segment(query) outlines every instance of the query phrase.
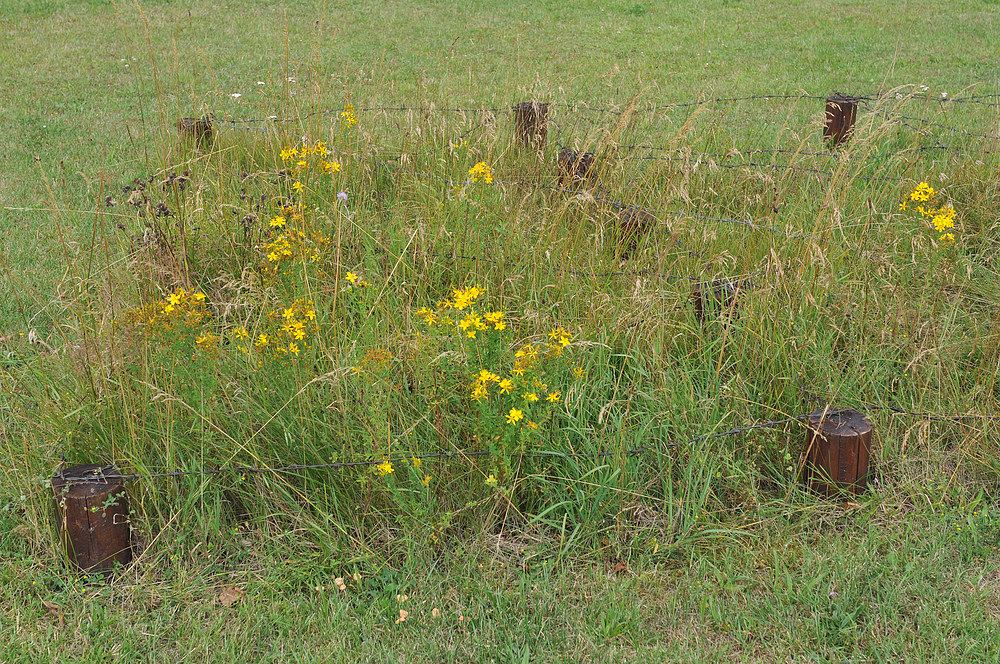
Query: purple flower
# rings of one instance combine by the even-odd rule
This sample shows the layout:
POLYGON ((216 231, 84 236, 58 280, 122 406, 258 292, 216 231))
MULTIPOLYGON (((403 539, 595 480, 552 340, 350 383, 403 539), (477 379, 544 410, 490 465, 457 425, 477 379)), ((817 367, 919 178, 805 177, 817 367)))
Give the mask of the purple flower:
POLYGON ((346 192, 342 191, 337 194, 337 198, 341 200, 346 202, 348 198, 348 194, 346 192))

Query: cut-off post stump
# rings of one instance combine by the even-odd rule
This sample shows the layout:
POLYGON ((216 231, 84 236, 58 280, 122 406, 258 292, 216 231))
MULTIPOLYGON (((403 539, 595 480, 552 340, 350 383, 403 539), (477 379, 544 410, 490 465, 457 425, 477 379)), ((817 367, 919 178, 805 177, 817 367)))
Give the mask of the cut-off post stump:
POLYGON ((850 140, 853 133, 859 99, 838 92, 834 92, 826 99, 826 121, 824 129, 824 139, 834 147, 838 146, 850 140))
POLYGON ((549 104, 532 101, 517 103, 513 108, 516 139, 526 147, 539 150, 544 147, 547 136, 547 124, 549 108, 549 104))
POLYGON ((568 147, 563 147, 557 155, 557 163, 560 186, 564 186, 567 181, 574 183, 591 183, 596 176, 596 156, 590 152, 578 152, 568 147))
POLYGON ((727 278, 721 277, 709 281, 697 282, 693 287, 692 297, 696 316, 699 322, 703 322, 708 314, 714 312, 736 315, 736 299, 743 286, 727 278))
POLYGON ((68 468, 52 477, 52 487, 60 538, 70 562, 82 571, 100 572, 113 570, 115 563, 126 564, 132 560, 131 529, 128 520, 128 505, 123 479, 112 476, 121 474, 115 465, 88 464, 68 468))
POLYGON ((656 216, 650 212, 639 207, 629 205, 620 210, 617 216, 617 226, 620 257, 627 260, 637 248, 640 239, 656 227, 658 220, 656 216))
POLYGON ((827 496, 832 496, 845 492, 860 494, 867 488, 873 429, 871 422, 860 412, 849 409, 821 409, 808 416, 806 475, 806 479, 811 489, 827 496))
POLYGON ((180 118, 177 123, 177 128, 182 139, 193 139, 201 148, 206 148, 212 143, 213 135, 213 128, 212 115, 207 115, 199 118, 190 117, 180 118))

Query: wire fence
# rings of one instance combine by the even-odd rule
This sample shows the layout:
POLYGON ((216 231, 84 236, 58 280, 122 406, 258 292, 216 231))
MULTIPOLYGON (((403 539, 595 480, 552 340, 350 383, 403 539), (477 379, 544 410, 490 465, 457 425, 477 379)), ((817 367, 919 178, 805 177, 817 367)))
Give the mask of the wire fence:
MULTIPOLYGON (((778 93, 709 98, 642 106, 625 104, 625 111, 621 105, 609 106, 595 106, 585 102, 548 102, 549 107, 566 109, 572 111, 617 115, 625 113, 648 113, 667 110, 753 101, 790 100, 809 100, 826 101, 830 97, 816 94, 778 92, 778 93)), ((305 114, 289 117, 269 116, 265 118, 249 118, 233 119, 234 123, 247 125, 263 123, 291 123, 318 116, 339 114, 347 111, 377 113, 411 112, 416 113, 453 113, 466 114, 487 113, 496 115, 510 112, 511 105, 497 105, 492 101, 461 107, 439 106, 433 104, 425 105, 365 105, 357 107, 349 105, 311 111, 305 114)), ((953 98, 906 94, 894 92, 879 92, 865 95, 852 95, 852 99, 869 104, 886 100, 917 103, 936 103, 940 106, 969 104, 1000 108, 1000 94, 975 95, 953 98)))
MULTIPOLYGON (((337 470, 376 466, 385 462, 404 463, 411 460, 450 460, 494 456, 496 452, 489 450, 452 450, 423 454, 311 464, 293 464, 277 466, 239 466, 142 473, 105 473, 103 469, 81 476, 70 476, 59 470, 54 476, 68 482, 89 482, 111 480, 135 480, 230 474, 268 474, 299 473, 310 470, 337 470)), ((700 152, 647 144, 615 145, 606 146, 606 153, 621 150, 628 152, 657 151, 662 154, 633 156, 637 160, 670 160, 669 153, 715 161, 712 165, 722 168, 764 168, 798 171, 818 175, 835 175, 833 170, 782 164, 756 162, 724 163, 725 159, 754 154, 784 154, 870 161, 884 160, 931 151, 965 151, 966 147, 939 143, 868 155, 854 155, 783 148, 752 148, 721 153, 700 152)), ((663 452, 713 439, 778 428, 789 424, 805 422, 812 413, 805 413, 693 436, 681 441, 659 441, 623 451, 571 452, 552 450, 538 450, 511 455, 520 459, 554 459, 622 457, 637 456, 652 451, 663 452)), ((642 206, 607 196, 601 184, 594 192, 586 192, 592 199, 620 210, 633 209, 662 215, 739 225, 792 238, 816 242, 825 241, 820 236, 781 229, 755 220, 703 215, 693 211, 660 209, 642 206)), ((763 100, 827 100, 825 96, 781 93, 716 98, 648 106, 641 108, 597 107, 581 103, 554 103, 549 106, 581 112, 615 115, 631 112, 646 113, 716 104, 763 100)), ((473 107, 402 106, 363 106, 351 109, 357 112, 387 113, 396 112, 487 114, 509 113, 511 108, 484 105, 473 107)), ((895 406, 869 405, 863 409, 942 422, 998 421, 1000 416, 968 414, 962 415, 910 411, 895 406)), ((270 127, 253 125, 297 122, 311 117, 345 112, 347 106, 315 111, 293 118, 272 117, 255 119, 224 120, 218 123, 231 129, 271 131, 270 127)), ((890 120, 924 134, 914 123, 973 138, 1000 140, 1000 136, 973 132, 916 116, 886 113, 876 110, 890 120)), ((595 278, 628 275, 655 277, 670 280, 700 281, 703 277, 659 273, 649 270, 592 272, 566 269, 565 274, 595 278)), ((961 98, 906 97, 907 101, 944 104, 971 104, 1000 108, 1000 95, 976 95, 961 98)), ((372 162, 400 172, 454 186, 469 185, 470 180, 457 180, 405 167, 378 157, 368 157, 372 162)), ((491 184, 496 187, 530 187, 563 193, 582 194, 584 189, 545 184, 535 181, 497 180, 491 184)), ((412 250, 411 254, 500 263, 496 259, 459 253, 412 250)), ((893 92, 854 97, 868 104, 892 98, 893 92)), ((853 176, 861 179, 884 180, 902 180, 900 176, 853 176)), ((485 120, 467 131, 465 135, 480 128, 491 120, 485 120)))
MULTIPOLYGON (((503 455, 491 450, 461 450, 358 460, 311 464, 293 464, 278 466, 237 466, 217 468, 205 468, 144 473, 105 473, 107 466, 99 467, 82 475, 67 475, 62 468, 52 476, 66 482, 104 482, 110 480, 141 480, 195 476, 216 476, 226 474, 290 474, 310 470, 341 470, 377 466, 385 463, 402 464, 418 460, 445 461, 493 456, 506 456, 512 459, 599 459, 609 457, 633 457, 649 452, 663 452, 718 438, 735 436, 755 431, 775 429, 791 423, 803 423, 822 412, 827 417, 848 412, 852 409, 826 407, 812 412, 758 422, 721 431, 697 435, 680 441, 661 441, 621 451, 571 452, 552 450, 539 450, 508 455, 503 455)), ((890 414, 944 422, 961 423, 971 421, 987 422, 1000 420, 1000 415, 950 414, 909 411, 894 405, 870 405, 862 406, 862 410, 886 412, 890 414)))

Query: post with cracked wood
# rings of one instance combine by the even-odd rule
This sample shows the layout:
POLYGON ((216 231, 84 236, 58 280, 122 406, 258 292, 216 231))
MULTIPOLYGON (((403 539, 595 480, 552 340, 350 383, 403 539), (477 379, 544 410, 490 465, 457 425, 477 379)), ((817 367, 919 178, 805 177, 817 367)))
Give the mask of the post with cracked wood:
POLYGON ((547 136, 547 124, 549 108, 549 104, 535 101, 517 103, 513 108, 515 131, 515 135, 519 143, 529 148, 540 150, 544 147, 547 136))
POLYGON ((852 136, 857 113, 858 99, 838 92, 834 92, 826 99, 826 121, 824 129, 824 139, 834 147, 838 146, 848 141, 852 136))
POLYGON ((833 496, 845 492, 860 494, 866 490, 869 478, 871 445, 874 430, 871 422, 860 412, 850 409, 836 409, 826 408, 810 414, 807 423, 807 446, 806 479, 811 489, 829 496, 833 496))
POLYGON ((116 563, 126 564, 132 560, 131 530, 128 518, 128 503, 123 480, 117 467, 112 465, 87 464, 68 468, 56 474, 51 480, 59 533, 69 561, 82 571, 97 572, 113 570, 116 563))

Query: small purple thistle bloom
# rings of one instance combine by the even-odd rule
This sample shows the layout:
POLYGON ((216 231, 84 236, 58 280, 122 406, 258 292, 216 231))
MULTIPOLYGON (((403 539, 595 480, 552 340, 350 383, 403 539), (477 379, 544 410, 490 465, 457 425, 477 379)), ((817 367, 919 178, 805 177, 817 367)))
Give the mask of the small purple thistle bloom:
POLYGON ((342 191, 337 194, 337 198, 342 201, 346 202, 348 198, 348 194, 346 192, 342 191))

